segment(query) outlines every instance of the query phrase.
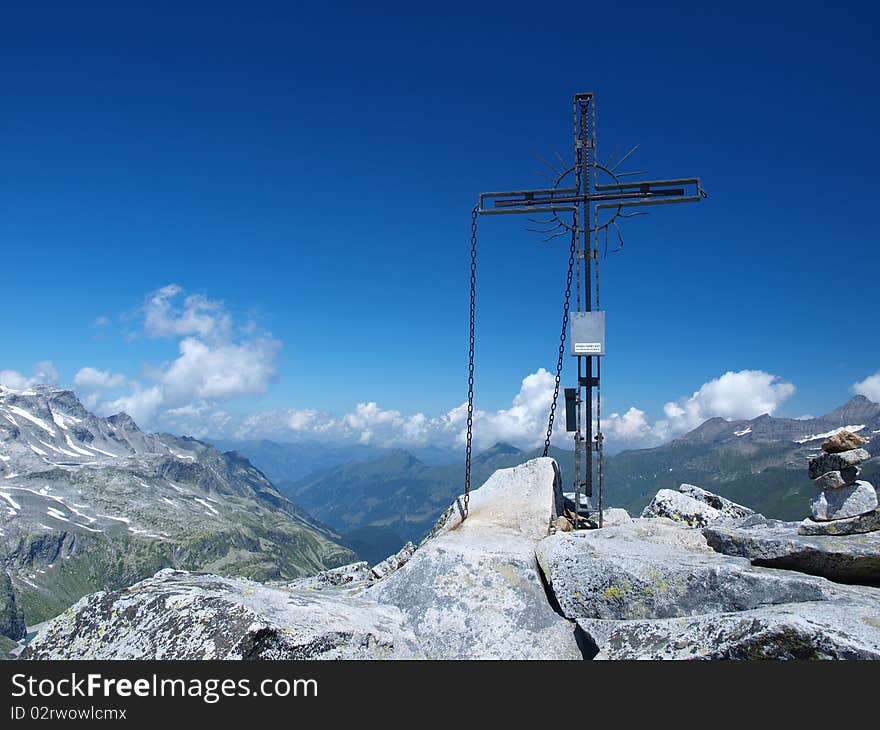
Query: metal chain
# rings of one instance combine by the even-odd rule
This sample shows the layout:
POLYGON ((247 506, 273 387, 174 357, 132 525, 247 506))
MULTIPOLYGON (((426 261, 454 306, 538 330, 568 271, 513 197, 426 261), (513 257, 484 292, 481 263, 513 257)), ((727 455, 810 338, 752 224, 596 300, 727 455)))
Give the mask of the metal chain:
POLYGON ((470 294, 469 328, 468 396, 466 449, 464 507, 462 520, 467 518, 469 507, 469 497, 471 481, 472 436, 473 418, 474 382, 475 323, 476 267, 477 241, 477 220, 479 204, 472 209, 471 234, 470 294))
POLYGON ((569 259, 560 338, 553 397, 551 404, 543 453, 544 457, 548 456, 559 392, 564 356, 570 303, 571 289, 578 237, 576 224, 572 229, 572 234, 569 259))

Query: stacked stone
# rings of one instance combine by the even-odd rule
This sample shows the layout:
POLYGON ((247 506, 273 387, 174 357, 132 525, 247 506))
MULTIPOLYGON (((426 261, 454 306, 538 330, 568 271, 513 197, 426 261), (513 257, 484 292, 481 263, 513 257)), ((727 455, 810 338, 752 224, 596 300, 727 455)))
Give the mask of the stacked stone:
POLYGON ((880 514, 876 489, 868 482, 857 479, 861 472, 859 465, 872 456, 861 446, 867 441, 854 433, 844 430, 834 435, 821 445, 823 453, 809 461, 809 475, 819 489, 811 502, 811 518, 804 520, 799 529, 800 534, 845 534, 862 533, 880 529, 880 514))

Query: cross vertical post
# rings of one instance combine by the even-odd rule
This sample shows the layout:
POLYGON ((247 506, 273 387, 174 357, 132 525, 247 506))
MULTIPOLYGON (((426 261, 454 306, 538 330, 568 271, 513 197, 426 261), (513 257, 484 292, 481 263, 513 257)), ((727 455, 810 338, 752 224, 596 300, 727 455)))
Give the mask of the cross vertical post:
MULTIPOLYGON (((630 181, 630 177, 643 173, 619 171, 620 166, 637 150, 638 144, 617 160, 614 152, 603 165, 598 158, 595 95, 592 91, 573 94, 574 164, 559 171, 548 164, 556 175, 552 188, 481 193, 477 208, 478 214, 541 214, 550 218, 536 222, 548 227, 537 231, 550 234, 549 241, 570 231, 576 269, 576 310, 569 313, 566 295, 567 331, 571 343, 570 354, 577 358, 577 389, 566 389, 566 412, 573 406, 573 418, 567 417, 567 430, 574 431, 575 456, 574 495, 574 528, 580 527, 582 514, 595 517, 588 525, 602 527, 605 502, 603 461, 604 439, 601 428, 601 362, 605 354, 605 312, 601 309, 600 288, 600 236, 604 236, 604 247, 607 256, 609 233, 613 227, 621 249, 624 243, 619 223, 624 219, 645 213, 639 209, 650 206, 700 201, 707 196, 697 178, 630 181), (581 513, 581 493, 587 500, 581 513)), ((562 366, 561 348, 557 372, 557 390, 562 366)), ((551 410, 547 444, 553 427, 553 414, 551 410)), ((564 323, 562 341, 567 336, 564 323)))

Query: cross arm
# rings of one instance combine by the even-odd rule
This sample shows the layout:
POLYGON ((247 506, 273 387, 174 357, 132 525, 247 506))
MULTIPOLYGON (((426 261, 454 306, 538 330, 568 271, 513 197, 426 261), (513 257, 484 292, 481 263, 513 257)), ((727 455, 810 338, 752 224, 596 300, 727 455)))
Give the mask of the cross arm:
POLYGON ((706 196, 700 184, 699 178, 681 178, 677 179, 613 183, 595 186, 595 191, 585 194, 574 188, 557 188, 481 193, 479 200, 479 212, 483 214, 506 214, 573 211, 580 203, 597 203, 599 209, 608 208, 629 207, 690 202, 697 202, 706 196))

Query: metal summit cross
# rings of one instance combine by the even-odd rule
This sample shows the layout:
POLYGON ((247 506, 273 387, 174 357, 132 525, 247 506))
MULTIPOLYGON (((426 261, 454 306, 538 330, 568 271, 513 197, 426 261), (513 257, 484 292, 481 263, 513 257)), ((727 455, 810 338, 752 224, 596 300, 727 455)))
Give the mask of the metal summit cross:
POLYGON ((570 354, 578 360, 578 387, 565 389, 566 429, 575 433, 574 528, 581 526, 583 517, 598 516, 592 524, 603 525, 604 493, 603 468, 603 437, 601 429, 601 359, 605 354, 605 312, 600 309, 599 267, 601 243, 607 255, 610 229, 615 229, 615 251, 623 247, 623 238, 619 224, 622 219, 646 213, 638 208, 676 203, 697 202, 706 197, 698 178, 647 180, 631 181, 632 177, 645 172, 620 172, 620 167, 637 150, 638 144, 617 160, 615 151, 604 165, 598 161, 595 98, 592 92, 574 94, 573 100, 574 163, 568 166, 557 153, 560 167, 541 160, 552 172, 552 188, 482 193, 472 215, 471 306, 471 355, 469 376, 468 439, 466 477, 466 495, 470 485, 471 426, 473 407, 473 321, 477 215, 521 214, 542 215, 543 219, 532 219, 540 228, 528 230, 549 234, 546 241, 570 233, 571 245, 554 394, 550 412, 544 454, 548 453, 560 383, 567 327, 571 330, 570 354), (572 268, 576 268, 576 310, 570 313, 572 268), (593 483, 597 486, 597 505, 592 507, 593 483), (582 511, 581 493, 588 497, 582 511), (595 434, 593 417, 595 402, 595 434))

